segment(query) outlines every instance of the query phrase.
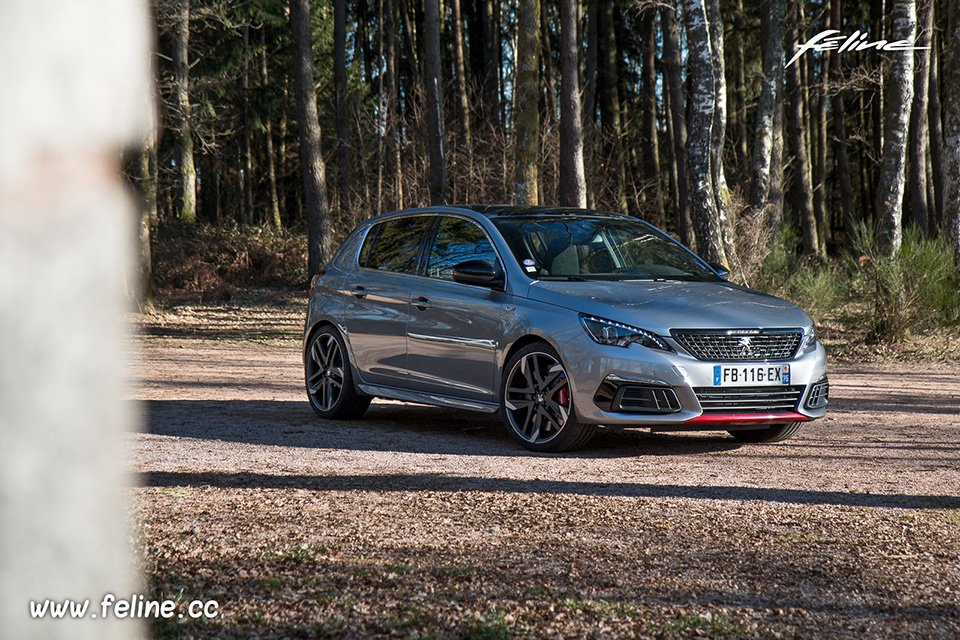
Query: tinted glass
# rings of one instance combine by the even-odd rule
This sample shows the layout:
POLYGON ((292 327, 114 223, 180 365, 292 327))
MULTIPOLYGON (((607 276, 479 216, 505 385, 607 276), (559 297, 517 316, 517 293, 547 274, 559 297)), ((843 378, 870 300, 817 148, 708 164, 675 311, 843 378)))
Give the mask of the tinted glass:
POLYGON ((675 241, 653 227, 638 220, 619 218, 576 216, 511 217, 493 219, 525 272, 532 278, 549 279, 596 279, 617 280, 660 279, 698 281, 718 281, 718 277, 706 264, 675 241))
POLYGON ((382 223, 371 229, 360 255, 360 265, 367 268, 405 273, 412 273, 416 271, 424 234, 433 218, 426 216, 393 219, 382 223))
POLYGON ((482 260, 496 267, 497 256, 484 231, 475 223, 458 218, 444 217, 440 221, 432 249, 428 258, 427 276, 447 280, 453 280, 452 270, 455 265, 468 260, 482 260))

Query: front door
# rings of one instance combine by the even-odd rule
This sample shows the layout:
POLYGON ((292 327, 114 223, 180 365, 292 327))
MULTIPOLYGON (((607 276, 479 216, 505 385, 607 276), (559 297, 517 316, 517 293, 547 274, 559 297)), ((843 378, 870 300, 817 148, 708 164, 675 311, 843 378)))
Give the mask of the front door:
POLYGON ((489 402, 499 402, 494 388, 498 342, 500 338, 500 315, 504 294, 486 287, 460 284, 453 281, 452 266, 467 260, 486 260, 495 265, 499 259, 484 231, 473 221, 455 217, 441 217, 426 260, 424 277, 416 278, 411 294, 410 313, 407 334, 407 361, 410 388, 431 393, 489 402))

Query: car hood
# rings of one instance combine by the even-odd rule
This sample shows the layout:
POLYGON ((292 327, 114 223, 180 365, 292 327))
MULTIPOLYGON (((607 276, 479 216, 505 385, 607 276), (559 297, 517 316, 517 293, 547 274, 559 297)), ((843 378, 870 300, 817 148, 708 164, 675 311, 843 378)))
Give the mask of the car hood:
POLYGON ((813 322, 804 311, 790 302, 726 282, 636 281, 534 281, 528 291, 528 298, 589 314, 641 327, 662 335, 668 335, 671 329, 778 328, 810 328, 813 322))

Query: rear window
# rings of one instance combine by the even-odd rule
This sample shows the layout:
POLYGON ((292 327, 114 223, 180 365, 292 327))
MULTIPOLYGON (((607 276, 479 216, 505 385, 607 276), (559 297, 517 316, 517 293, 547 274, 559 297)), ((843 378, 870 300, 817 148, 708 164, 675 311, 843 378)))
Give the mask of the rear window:
POLYGON ((369 232, 359 255, 359 265, 364 268, 404 273, 416 273, 424 236, 434 218, 427 216, 412 217, 392 219, 375 225, 369 232))

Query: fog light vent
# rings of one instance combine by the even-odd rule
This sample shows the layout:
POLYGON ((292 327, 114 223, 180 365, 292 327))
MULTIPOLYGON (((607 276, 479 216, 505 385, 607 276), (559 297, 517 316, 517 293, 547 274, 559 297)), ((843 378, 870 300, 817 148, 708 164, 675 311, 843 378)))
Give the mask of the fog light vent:
POLYGON ((614 400, 614 410, 635 413, 672 413, 680 410, 680 403, 673 389, 668 387, 645 386, 635 385, 623 385, 614 400))
POLYGON ((829 386, 826 377, 824 379, 812 385, 805 404, 806 409, 817 409, 825 407, 828 403, 829 386))

